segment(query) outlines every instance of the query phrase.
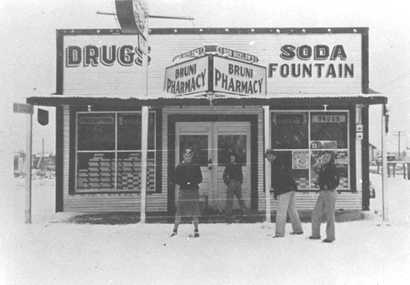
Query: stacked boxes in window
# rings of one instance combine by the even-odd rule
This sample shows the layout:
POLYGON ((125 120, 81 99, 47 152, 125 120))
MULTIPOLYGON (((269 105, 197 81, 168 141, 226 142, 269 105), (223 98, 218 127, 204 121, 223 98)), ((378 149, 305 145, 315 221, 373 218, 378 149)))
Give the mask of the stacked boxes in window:
POLYGON ((88 168, 84 169, 79 169, 78 189, 83 189, 97 190, 110 189, 114 189, 114 183, 113 179, 115 170, 115 164, 114 159, 104 155, 103 153, 95 153, 88 161, 88 168))
MULTIPOLYGON (((141 187, 141 153, 123 153, 118 156, 118 181, 117 179, 118 190, 127 191, 140 191, 141 187)), ((153 191, 155 184, 155 176, 154 159, 148 159, 147 164, 147 191, 153 191)))

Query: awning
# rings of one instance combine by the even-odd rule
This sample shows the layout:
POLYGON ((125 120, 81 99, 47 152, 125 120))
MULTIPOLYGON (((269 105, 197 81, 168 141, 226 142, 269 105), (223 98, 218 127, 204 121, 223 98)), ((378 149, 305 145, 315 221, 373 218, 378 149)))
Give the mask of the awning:
POLYGON ((100 105, 121 106, 141 106, 145 105, 152 106, 165 106, 180 105, 184 106, 197 105, 213 105, 217 106, 230 105, 249 105, 290 106, 316 106, 327 105, 348 106, 354 104, 365 104, 369 105, 378 104, 387 104, 387 97, 383 96, 371 96, 364 94, 354 96, 350 95, 337 96, 309 95, 304 94, 299 97, 294 96, 260 97, 219 97, 215 96, 207 97, 184 97, 168 98, 164 97, 156 98, 136 98, 92 97, 59 95, 47 96, 36 96, 27 98, 26 102, 33 105, 50 106, 72 105, 77 106, 92 105, 96 106, 100 105))

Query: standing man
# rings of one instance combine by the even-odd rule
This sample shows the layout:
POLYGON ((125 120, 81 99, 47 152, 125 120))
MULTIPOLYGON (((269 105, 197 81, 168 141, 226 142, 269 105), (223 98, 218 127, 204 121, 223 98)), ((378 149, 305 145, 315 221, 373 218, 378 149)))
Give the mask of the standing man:
POLYGON ((295 196, 295 191, 297 190, 297 186, 293 178, 290 170, 285 163, 278 158, 278 153, 270 149, 266 151, 266 158, 272 163, 272 186, 274 190, 274 195, 275 199, 279 199, 279 202, 276 217, 276 228, 274 237, 277 238, 284 237, 287 215, 289 215, 293 231, 291 234, 296 234, 298 235, 303 234, 303 231, 298 213, 296 209, 295 196))
POLYGON ((175 170, 175 183, 179 188, 176 207, 176 213, 174 227, 171 236, 177 235, 178 227, 181 222, 182 217, 192 217, 194 226, 194 237, 199 237, 199 233, 198 228, 200 211, 199 204, 199 185, 202 181, 202 174, 199 165, 193 163, 192 161, 194 154, 192 148, 188 147, 184 151, 182 163, 177 166, 175 170))
POLYGON ((313 168, 318 175, 318 182, 320 189, 319 195, 317 199, 315 207, 312 213, 312 235, 309 239, 320 239, 320 232, 321 218, 324 214, 326 218, 326 238, 322 241, 329 243, 335 241, 335 213, 336 193, 336 189, 339 184, 339 177, 335 163, 335 152, 325 152, 319 157, 318 162, 313 165, 313 168))
POLYGON ((230 153, 229 158, 229 162, 225 168, 223 175, 223 179, 227 187, 227 191, 226 210, 225 210, 227 222, 231 222, 232 218, 232 210, 234 194, 237 198, 243 215, 247 210, 241 195, 241 188, 243 181, 242 167, 241 164, 237 163, 237 157, 235 153, 230 153))

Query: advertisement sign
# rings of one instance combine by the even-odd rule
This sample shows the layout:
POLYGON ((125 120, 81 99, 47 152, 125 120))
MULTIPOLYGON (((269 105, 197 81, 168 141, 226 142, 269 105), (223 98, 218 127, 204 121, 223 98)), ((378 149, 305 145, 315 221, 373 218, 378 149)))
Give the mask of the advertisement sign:
POLYGON ((309 156, 309 151, 292 151, 292 169, 309 169, 309 161, 310 163, 309 156))
MULTIPOLYGON (((167 33, 153 29, 150 35, 150 59, 148 86, 148 96, 153 98, 186 95, 207 90, 237 96, 299 97, 305 94, 332 96, 356 95, 362 93, 362 40, 363 36, 361 32, 327 33, 307 33, 302 34, 276 33, 227 33, 222 34, 207 32, 180 33, 178 28, 167 33), (210 71, 214 75, 209 79, 209 74, 200 74, 205 62, 198 63, 196 73, 178 78, 172 65, 212 54, 215 63, 210 71), (204 86, 211 78, 213 82, 213 86, 204 86), (169 80, 170 85, 168 89, 163 84, 169 80), (192 85, 192 78, 199 79, 192 85)), ((140 35, 119 33, 118 31, 96 30, 94 34, 87 30, 61 30, 62 36, 58 44, 59 71, 62 75, 59 83, 63 94, 81 96, 140 97, 146 96, 142 90, 146 90, 145 70, 142 65, 144 50, 146 46, 144 37, 140 35)), ((348 119, 341 116, 313 118, 316 122, 341 122, 348 119)))
POLYGON ((145 90, 145 70, 143 66, 143 46, 140 36, 119 34, 117 35, 64 35, 63 64, 63 93, 66 95, 74 95, 122 97, 128 97, 145 96, 145 94, 141 94, 141 90, 145 90))
POLYGON ((241 96, 249 96, 266 95, 266 71, 265 67, 216 56, 214 58, 214 81, 213 79, 214 86, 213 90, 216 92, 226 93, 241 96))
POLYGON ((236 51, 241 51, 241 55, 236 58, 247 59, 246 54, 254 55, 258 65, 266 68, 266 94, 270 97, 284 96, 289 97, 299 97, 303 94, 323 95, 330 96, 356 95, 362 93, 362 35, 358 33, 344 33, 278 34, 274 33, 258 34, 236 34, 232 33, 216 34, 207 34, 203 32, 196 34, 179 34, 175 31, 171 35, 160 33, 152 33, 150 39, 152 64, 150 68, 151 75, 150 88, 152 95, 162 91, 163 81, 161 77, 166 66, 172 64, 172 60, 183 60, 204 53, 204 49, 200 47, 212 44, 217 44, 216 55, 225 54, 235 57, 236 51), (222 52, 225 47, 226 53, 222 52))
POLYGON ((335 140, 312 140, 311 143, 311 148, 314 149, 335 149, 339 146, 337 146, 337 141, 335 140))
POLYGON ((167 67, 165 72, 164 91, 168 94, 177 96, 190 95, 201 93, 203 95, 208 92, 228 94, 239 96, 257 96, 266 94, 266 72, 264 67, 214 55, 207 55, 193 59, 167 67))
POLYGON ((197 93, 206 92, 208 89, 208 71, 209 65, 208 56, 203 56, 205 57, 198 58, 174 65, 166 68, 165 75, 164 89, 166 93, 177 96, 197 94, 197 93))
POLYGON ((312 116, 312 123, 346 123, 346 115, 344 114, 335 114, 327 115, 329 114, 324 114, 316 115, 316 114, 312 116))

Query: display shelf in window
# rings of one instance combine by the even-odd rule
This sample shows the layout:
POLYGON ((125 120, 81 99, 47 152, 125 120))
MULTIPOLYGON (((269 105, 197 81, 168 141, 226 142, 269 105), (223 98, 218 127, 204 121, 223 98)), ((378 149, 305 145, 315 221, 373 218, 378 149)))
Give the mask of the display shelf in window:
MULTIPOLYGON (((123 152, 118 154, 117 179, 117 189, 120 191, 140 191, 141 187, 141 152, 123 152)), ((148 152, 147 163, 147 191, 155 191, 155 152, 148 152)))
POLYGON ((77 160, 77 191, 110 191, 114 190, 115 186, 115 158, 114 153, 100 153, 97 152, 93 153, 78 153, 77 160))

